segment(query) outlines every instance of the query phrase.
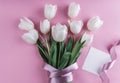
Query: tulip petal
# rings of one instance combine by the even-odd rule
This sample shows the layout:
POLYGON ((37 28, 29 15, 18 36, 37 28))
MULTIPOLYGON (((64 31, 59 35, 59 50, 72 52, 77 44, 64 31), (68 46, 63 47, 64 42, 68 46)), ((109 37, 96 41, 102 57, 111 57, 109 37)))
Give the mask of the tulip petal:
POLYGON ((76 17, 77 16, 78 16, 80 9, 80 5, 74 2, 73 2, 71 3, 70 4, 68 10, 68 15, 71 19, 76 17))
POLYGON ((25 17, 21 19, 20 20, 19 26, 18 24, 19 29, 24 30, 30 31, 30 30, 34 29, 34 25, 32 21, 26 17, 25 17))
POLYGON ((32 30, 26 33, 22 36, 22 39, 28 43, 33 44, 35 44, 37 42, 38 36, 38 32, 36 30, 32 30))
POLYGON ((50 22, 46 19, 42 22, 40 22, 40 30, 43 34, 47 34, 50 30, 50 22))
POLYGON ((81 21, 77 21, 69 22, 70 26, 70 29, 73 34, 78 34, 81 30, 83 26, 83 22, 80 20, 81 21))
POLYGON ((55 41, 60 42, 64 41, 66 38, 68 31, 66 25, 57 24, 53 26, 52 27, 52 36, 55 41))
POLYGON ((88 30, 92 30, 90 31, 94 30, 93 31, 98 29, 103 25, 103 21, 101 20, 99 16, 95 16, 93 17, 89 20, 87 24, 88 30))
POLYGON ((45 17, 50 20, 53 18, 54 18, 54 17, 56 14, 57 9, 57 5, 47 4, 45 6, 44 13, 45 17))
POLYGON ((85 44, 83 45, 90 45, 92 43, 94 35, 93 34, 89 34, 85 32, 82 36, 81 42, 84 42, 85 40, 85 44))

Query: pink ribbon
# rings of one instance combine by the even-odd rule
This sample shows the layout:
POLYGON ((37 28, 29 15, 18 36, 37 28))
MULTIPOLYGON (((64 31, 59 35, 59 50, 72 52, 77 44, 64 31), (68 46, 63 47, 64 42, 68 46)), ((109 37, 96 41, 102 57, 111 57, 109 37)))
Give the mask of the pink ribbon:
POLYGON ((120 45, 120 41, 118 41, 114 43, 110 49, 109 52, 111 56, 109 57, 111 57, 111 61, 107 63, 106 63, 100 68, 99 73, 100 77, 102 81, 102 83, 110 83, 109 79, 106 74, 107 70, 108 70, 112 67, 115 62, 117 58, 117 55, 115 49, 116 46, 120 45))
POLYGON ((76 70, 77 68, 78 70, 78 66, 77 63, 75 63, 66 68, 61 70, 59 70, 55 68, 48 64, 45 65, 44 69, 50 72, 50 76, 49 77, 51 78, 51 82, 49 83, 64 83, 71 82, 73 79, 72 71, 76 70))

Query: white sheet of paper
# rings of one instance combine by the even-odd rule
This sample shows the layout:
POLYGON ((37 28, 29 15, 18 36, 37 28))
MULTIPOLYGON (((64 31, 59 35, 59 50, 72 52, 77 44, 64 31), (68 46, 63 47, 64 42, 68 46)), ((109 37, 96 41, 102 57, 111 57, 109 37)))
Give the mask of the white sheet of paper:
POLYGON ((107 62, 111 61, 110 55, 109 54, 97 49, 93 47, 91 47, 86 58, 84 63, 82 69, 97 75, 99 75, 98 72, 99 68, 104 64, 107 62))

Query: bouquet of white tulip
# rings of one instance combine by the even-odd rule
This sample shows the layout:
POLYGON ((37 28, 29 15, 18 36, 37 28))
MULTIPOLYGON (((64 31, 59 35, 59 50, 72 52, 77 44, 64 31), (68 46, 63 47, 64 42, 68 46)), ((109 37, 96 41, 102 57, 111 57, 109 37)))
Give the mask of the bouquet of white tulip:
MULTIPOLYGON (((67 37, 68 33, 69 35, 68 30, 70 30, 74 35, 79 34, 83 26, 83 22, 82 20, 76 21, 71 21, 71 19, 75 18, 78 14, 80 10, 80 5, 75 3, 71 3, 69 6, 68 11, 68 16, 71 18, 68 21, 69 26, 63 25, 59 23, 50 27, 50 21, 55 15, 57 10, 57 6, 55 5, 45 5, 44 14, 46 18, 43 22, 40 22, 40 29, 41 33, 38 32, 34 27, 34 23, 29 19, 25 17, 20 20, 19 28, 23 30, 27 30, 28 32, 23 35, 22 38, 22 39, 31 44, 33 44, 37 45, 39 52, 42 58, 45 62, 46 64, 44 68, 46 70, 50 72, 51 83, 67 83, 72 81, 73 80, 72 75, 72 71, 77 69, 78 67, 76 62, 82 51, 82 49, 83 47, 88 45, 92 42, 93 38, 93 34, 91 34, 91 35, 86 32, 81 36, 77 39, 75 39, 72 35, 67 37), (67 28, 70 27, 70 29, 67 28)), ((98 16, 89 20, 87 26, 89 30, 95 30, 99 28, 103 23, 102 20, 100 20, 98 16)))

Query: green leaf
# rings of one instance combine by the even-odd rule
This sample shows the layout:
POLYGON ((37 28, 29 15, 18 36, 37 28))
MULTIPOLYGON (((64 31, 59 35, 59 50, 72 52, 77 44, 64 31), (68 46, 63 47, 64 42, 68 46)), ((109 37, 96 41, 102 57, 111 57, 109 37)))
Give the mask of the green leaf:
POLYGON ((60 70, 65 68, 66 67, 68 62, 71 55, 71 53, 70 52, 66 52, 66 54, 65 52, 60 61, 60 65, 59 65, 58 69, 60 69, 60 70))
MULTIPOLYGON (((72 53, 73 45, 74 47, 74 42, 72 38, 70 37, 69 36, 68 41, 65 48, 65 52, 69 52, 72 53)), ((70 60, 69 60, 66 66, 70 66, 69 65, 70 60)), ((72 55, 68 56, 71 57, 71 56, 72 55)), ((70 58, 69 57, 69 59, 70 59, 70 58)))
POLYGON ((64 42, 61 42, 61 58, 64 53, 65 47, 65 46, 64 42))
POLYGON ((73 48, 70 60, 69 65, 73 64, 76 60, 78 57, 81 50, 82 49, 85 42, 86 41, 82 42, 80 40, 82 39, 80 38, 77 42, 74 48, 73 48))
POLYGON ((57 66, 57 42, 52 39, 51 42, 50 57, 50 62, 49 62, 52 66, 56 68, 57 66))
POLYGON ((37 44, 42 47, 45 52, 48 52, 48 50, 43 44, 42 45, 38 39, 37 44))
POLYGON ((71 37, 68 39, 68 42, 65 49, 66 52, 71 52, 73 47, 74 42, 73 41, 71 37))
POLYGON ((46 56, 47 52, 47 48, 46 48, 41 44, 39 40, 37 42, 37 46, 40 54, 43 60, 47 63, 48 63, 48 58, 46 56))
POLYGON ((64 51, 64 42, 57 42, 58 55, 57 56, 57 69, 59 66, 60 62, 62 55, 63 57, 64 51))

